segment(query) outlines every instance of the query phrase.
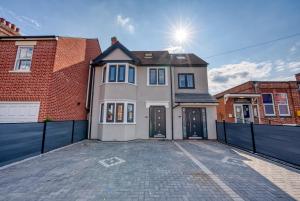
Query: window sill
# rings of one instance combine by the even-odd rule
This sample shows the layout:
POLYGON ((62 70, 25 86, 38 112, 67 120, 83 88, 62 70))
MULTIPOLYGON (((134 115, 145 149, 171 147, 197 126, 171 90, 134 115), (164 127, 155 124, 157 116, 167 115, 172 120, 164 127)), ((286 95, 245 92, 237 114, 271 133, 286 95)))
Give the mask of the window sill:
POLYGON ((153 85, 149 84, 146 86, 151 87, 167 87, 168 85, 167 84, 163 85, 153 85))
POLYGON ((135 84, 127 82, 109 82, 103 83, 104 82, 100 83, 100 85, 111 84, 125 84, 137 86, 137 84, 135 84))
POLYGON ((136 125, 136 123, 135 122, 131 123, 126 123, 122 122, 124 123, 120 122, 121 123, 113 122, 107 122, 105 123, 101 122, 97 124, 104 125, 136 125))
POLYGON ((279 118, 291 118, 293 116, 289 115, 279 115, 279 118))
POLYGON ((26 70, 12 70, 8 72, 11 73, 31 73, 31 71, 30 70, 24 71, 26 70))

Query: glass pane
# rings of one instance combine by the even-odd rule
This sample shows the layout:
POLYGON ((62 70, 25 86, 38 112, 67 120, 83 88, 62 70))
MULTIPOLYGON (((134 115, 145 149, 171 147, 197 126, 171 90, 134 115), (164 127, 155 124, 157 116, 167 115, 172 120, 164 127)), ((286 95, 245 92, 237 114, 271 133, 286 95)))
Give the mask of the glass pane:
POLYGON ((116 80, 116 66, 115 65, 111 65, 109 69, 109 82, 115 82, 116 80))
POLYGON ((272 104, 273 103, 272 96, 271 94, 262 94, 263 99, 263 103, 268 103, 272 104))
POLYGON ((123 122, 124 108, 124 104, 122 103, 117 103, 116 106, 116 116, 117 114, 116 119, 116 121, 119 122, 123 122))
POLYGON ((29 70, 31 65, 31 60, 20 60, 19 63, 19 68, 17 69, 22 70, 29 70))
POLYGON ((119 65, 118 70, 118 82, 124 82, 125 80, 125 66, 123 65, 119 65))
POLYGON ((165 69, 159 69, 158 72, 158 84, 164 85, 165 83, 165 69))
POLYGON ((103 73, 102 82, 105 83, 106 81, 106 67, 103 68, 103 73))
POLYGON ((278 105, 279 110, 279 114, 282 115, 288 115, 289 114, 289 110, 288 105, 278 105))
POLYGON ((107 107, 106 122, 114 122, 114 110, 115 104, 113 103, 109 103, 108 102, 107 107))
POLYGON ((127 107, 127 122, 133 122, 134 120, 134 105, 132 104, 128 104, 127 107))
POLYGON ((194 76, 192 74, 188 74, 190 75, 187 75, 187 87, 190 88, 194 88, 194 76))
POLYGON ((150 84, 157 84, 157 69, 150 69, 150 84))
POLYGON ((273 105, 264 105, 265 110, 265 114, 268 115, 274 115, 274 110, 273 105))
POLYGON ((185 75, 179 75, 179 88, 186 88, 185 79, 185 75))
POLYGON ((284 93, 277 93, 273 96, 275 96, 275 102, 278 104, 287 104, 287 95, 284 93))
POLYGON ((129 67, 129 71, 128 80, 129 83, 135 83, 135 68, 133 67, 129 67))
POLYGON ((104 104, 102 103, 100 107, 100 122, 103 122, 103 116, 104 110, 103 112, 104 108, 104 104))
POLYGON ((31 47, 20 47, 20 49, 19 58, 24 59, 29 59, 27 58, 31 59, 32 55, 33 48, 31 47))
POLYGON ((157 70, 155 69, 150 69, 150 84, 157 84, 157 70))

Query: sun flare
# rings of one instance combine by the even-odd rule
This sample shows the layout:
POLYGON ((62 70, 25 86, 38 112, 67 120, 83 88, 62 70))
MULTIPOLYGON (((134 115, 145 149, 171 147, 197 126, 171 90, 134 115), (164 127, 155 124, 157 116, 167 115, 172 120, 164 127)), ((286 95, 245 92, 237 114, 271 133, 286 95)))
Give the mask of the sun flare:
POLYGON ((189 39, 189 35, 188 31, 184 28, 183 27, 179 27, 176 31, 175 29, 174 36, 173 36, 175 40, 175 41, 180 43, 181 44, 185 42, 189 39))

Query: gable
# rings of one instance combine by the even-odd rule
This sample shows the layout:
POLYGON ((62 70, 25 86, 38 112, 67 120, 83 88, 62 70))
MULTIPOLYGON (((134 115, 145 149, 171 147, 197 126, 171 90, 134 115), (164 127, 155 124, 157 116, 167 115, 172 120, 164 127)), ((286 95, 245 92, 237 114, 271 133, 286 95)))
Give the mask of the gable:
POLYGON ((132 60, 132 58, 131 58, 126 54, 119 48, 118 48, 114 50, 102 59, 103 61, 112 60, 132 60))

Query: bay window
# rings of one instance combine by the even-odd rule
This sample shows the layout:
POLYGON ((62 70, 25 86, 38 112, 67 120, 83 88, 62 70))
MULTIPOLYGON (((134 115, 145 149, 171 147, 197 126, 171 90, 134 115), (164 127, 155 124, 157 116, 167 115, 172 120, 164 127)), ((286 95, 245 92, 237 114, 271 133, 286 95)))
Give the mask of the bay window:
POLYGON ((135 103, 130 101, 115 101, 117 102, 110 101, 106 101, 100 104, 99 122, 102 124, 110 123, 117 124, 130 124, 135 123, 135 103))
POLYGON ((262 94, 263 103, 265 115, 268 116, 275 116, 274 103, 273 99, 273 95, 270 93, 265 93, 267 94, 262 94))
POLYGON ((108 62, 107 66, 103 67, 102 82, 105 83, 106 83, 106 75, 108 78, 108 83, 128 83, 135 84, 136 80, 136 75, 135 70, 136 72, 136 67, 133 66, 125 63, 123 64, 114 64, 116 63, 110 64, 108 62), (107 67, 107 71, 106 69, 107 67), (108 76, 107 74, 108 72, 108 76))

